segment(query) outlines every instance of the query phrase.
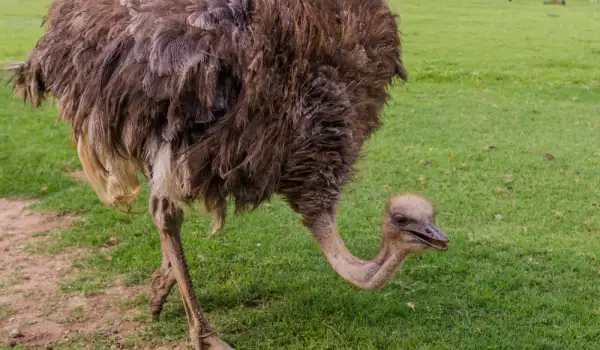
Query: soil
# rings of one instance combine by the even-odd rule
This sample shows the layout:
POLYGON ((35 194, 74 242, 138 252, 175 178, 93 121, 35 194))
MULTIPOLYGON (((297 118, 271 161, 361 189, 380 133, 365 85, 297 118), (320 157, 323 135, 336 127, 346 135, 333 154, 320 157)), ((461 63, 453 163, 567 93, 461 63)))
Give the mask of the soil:
MULTIPOLYGON (((75 216, 32 211, 27 209, 35 201, 12 201, 0 198, 0 347, 20 344, 30 348, 56 348, 74 338, 81 339, 89 335, 100 336, 117 348, 125 348, 125 339, 141 328, 141 324, 135 320, 139 310, 136 308, 124 309, 124 303, 148 291, 146 286, 127 287, 117 278, 111 287, 99 293, 87 297, 80 293, 71 293, 60 291, 61 283, 75 277, 78 271, 72 264, 92 253, 84 249, 66 249, 51 255, 35 248, 49 244, 54 239, 53 235, 43 234, 67 227, 77 220, 75 216)), ((168 348, 183 348, 184 344, 170 344, 168 348)))

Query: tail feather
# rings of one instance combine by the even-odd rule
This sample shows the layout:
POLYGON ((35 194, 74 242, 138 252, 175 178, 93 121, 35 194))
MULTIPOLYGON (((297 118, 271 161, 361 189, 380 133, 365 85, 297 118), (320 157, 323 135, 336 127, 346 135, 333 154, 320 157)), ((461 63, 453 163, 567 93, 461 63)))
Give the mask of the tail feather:
POLYGON ((25 62, 17 64, 9 65, 4 70, 15 71, 12 77, 13 91, 14 96, 26 102, 28 99, 33 107, 39 107, 45 99, 47 92, 46 87, 42 78, 42 73, 40 65, 33 59, 32 55, 30 55, 29 59, 25 62))
POLYGON ((13 71, 17 69, 25 64, 25 62, 19 62, 15 63, 9 63, 4 65, 3 70, 12 71, 13 71))
MULTIPOLYGON (((116 155, 91 142, 89 135, 90 131, 86 124, 80 134, 73 135, 77 143, 78 155, 86 175, 92 187, 100 199, 105 203, 113 205, 125 205, 130 206, 142 189, 136 175, 140 169, 139 165, 131 159, 123 158, 116 155)), ((7 65, 3 69, 15 72, 11 79, 14 96, 25 102, 29 101, 33 107, 39 107, 44 101, 49 92, 43 79, 41 64, 36 60, 35 52, 31 52, 26 62, 7 65)))
POLYGON ((93 155, 87 132, 87 128, 84 128, 84 132, 79 136, 77 144, 78 155, 86 175, 92 187, 102 202, 112 205, 125 205, 129 207, 141 191, 141 186, 136 174, 141 170, 139 166, 135 161, 110 154, 103 153, 99 155, 105 165, 99 163, 100 159, 93 155))

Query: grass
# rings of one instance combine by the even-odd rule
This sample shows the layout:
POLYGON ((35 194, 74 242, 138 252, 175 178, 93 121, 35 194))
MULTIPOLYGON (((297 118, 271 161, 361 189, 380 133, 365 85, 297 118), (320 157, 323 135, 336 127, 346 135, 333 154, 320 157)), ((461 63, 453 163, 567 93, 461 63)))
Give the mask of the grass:
MULTIPOLYGON (((430 196, 438 204, 438 225, 453 237, 450 251, 412 257, 388 287, 375 293, 360 292, 336 276, 296 216, 278 197, 254 213, 229 220, 224 233, 207 240, 200 235, 209 231, 209 220, 197 215, 185 222, 183 238, 200 301, 224 338, 240 349, 596 349, 600 340, 600 264, 593 256, 600 254, 600 195, 600 104, 600 5, 586 1, 568 1, 567 6, 542 5, 542 1, 474 1, 392 0, 392 7, 401 14, 406 66, 410 75, 410 84, 393 88, 393 99, 384 112, 385 126, 368 143, 356 182, 345 191, 339 222, 348 246, 358 256, 369 257, 378 249, 378 227, 387 184, 394 191, 414 190, 430 196)), ((122 274, 130 284, 146 284, 160 261, 159 241, 148 214, 129 217, 101 206, 90 188, 72 181, 62 170, 80 168, 66 125, 54 123, 56 112, 48 107, 34 112, 11 99, 9 89, 0 88, 0 197, 41 197, 45 208, 84 215, 87 221, 59 234, 59 244, 99 248, 114 236, 119 239, 108 262, 100 252, 82 262, 87 271, 97 271, 97 277, 85 275, 69 286, 87 291, 101 288, 106 273, 122 274)), ((0 62, 21 60, 42 32, 38 24, 47 1, 4 0, 0 23, 0 62)), ((172 294, 160 322, 150 324, 136 336, 142 339, 186 339, 185 313, 176 292, 172 294)), ((143 211, 146 196, 137 203, 143 211)))
POLYGON ((0 303, 0 321, 4 320, 15 314, 15 311, 13 310, 5 304, 4 303, 0 303))
POLYGON ((23 281, 23 279, 22 275, 18 272, 14 272, 7 278, 1 281, 0 282, 0 291, 5 288, 19 284, 23 281))

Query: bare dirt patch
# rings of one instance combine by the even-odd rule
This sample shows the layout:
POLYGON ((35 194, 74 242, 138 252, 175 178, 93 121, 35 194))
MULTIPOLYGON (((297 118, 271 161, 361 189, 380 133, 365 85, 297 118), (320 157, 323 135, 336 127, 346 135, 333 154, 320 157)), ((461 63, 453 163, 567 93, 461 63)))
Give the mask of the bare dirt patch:
POLYGON ((141 325, 134 320, 137 310, 124 308, 123 303, 143 294, 144 287, 127 287, 118 280, 109 288, 100 293, 87 297, 79 293, 63 293, 60 289, 61 281, 74 277, 79 271, 73 267, 73 262, 81 259, 92 252, 84 249, 67 249, 53 255, 40 253, 40 249, 33 251, 27 247, 49 244, 53 239, 51 235, 40 235, 36 233, 53 231, 71 224, 77 219, 73 216, 34 212, 26 209, 33 201, 11 201, 0 199, 0 346, 22 344, 28 347, 43 348, 90 334, 104 334, 111 338, 110 342, 118 346, 124 344, 124 337, 135 332, 141 325))
POLYGON ((54 231, 62 227, 66 227, 73 223, 75 217, 66 215, 59 216, 55 214, 35 212, 26 208, 37 202, 28 200, 14 201, 4 199, 0 199, 0 234, 25 234, 49 232, 54 231))

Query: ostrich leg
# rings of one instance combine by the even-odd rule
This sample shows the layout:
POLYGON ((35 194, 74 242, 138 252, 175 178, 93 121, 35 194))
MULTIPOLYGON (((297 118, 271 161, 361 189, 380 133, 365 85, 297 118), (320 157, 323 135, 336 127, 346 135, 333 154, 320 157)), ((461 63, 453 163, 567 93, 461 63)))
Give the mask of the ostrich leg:
POLYGON ((160 232, 163 255, 163 265, 168 258, 167 267, 170 263, 170 268, 177 282, 188 320, 189 333, 193 344, 196 350, 230 350, 230 347, 219 339, 214 328, 200 309, 189 273, 181 241, 181 227, 183 223, 184 215, 183 211, 175 204, 169 200, 152 195, 150 199, 150 209, 154 224, 160 232))
MULTIPOLYGON (((153 273, 151 285, 152 293, 149 306, 153 321, 158 321, 163 308, 163 306, 172 288, 175 284, 177 282, 169 259, 165 250, 163 248, 162 255, 162 265, 153 273)), ((161 246, 166 245, 163 241, 163 235, 161 235, 161 246)))
MULTIPOLYGON (((152 316, 153 321, 158 321, 164 305, 169 294, 176 282, 176 279, 166 251, 162 249, 162 264, 152 275, 151 289, 152 293, 149 304, 149 308, 152 316)), ((152 176, 152 167, 147 164, 144 168, 144 174, 146 179, 150 180, 152 176)), ((163 241, 163 235, 161 235, 161 246, 166 245, 163 241)))

